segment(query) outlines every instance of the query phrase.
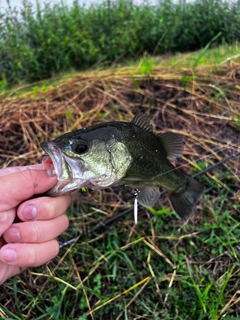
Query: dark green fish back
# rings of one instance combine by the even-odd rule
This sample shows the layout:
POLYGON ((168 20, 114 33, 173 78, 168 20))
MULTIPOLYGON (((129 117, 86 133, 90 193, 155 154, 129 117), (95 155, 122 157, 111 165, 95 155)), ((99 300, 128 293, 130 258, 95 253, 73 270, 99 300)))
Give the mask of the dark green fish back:
POLYGON ((168 159, 168 157, 180 157, 182 153, 183 147, 181 136, 170 132, 165 133, 158 135, 154 133, 151 125, 149 119, 137 114, 125 129, 123 133, 124 135, 123 141, 126 145, 133 158, 132 163, 126 174, 126 179, 129 180, 139 178, 139 185, 156 185, 161 186, 170 190, 175 190, 176 187, 184 183, 184 175, 183 175, 177 171, 168 159))

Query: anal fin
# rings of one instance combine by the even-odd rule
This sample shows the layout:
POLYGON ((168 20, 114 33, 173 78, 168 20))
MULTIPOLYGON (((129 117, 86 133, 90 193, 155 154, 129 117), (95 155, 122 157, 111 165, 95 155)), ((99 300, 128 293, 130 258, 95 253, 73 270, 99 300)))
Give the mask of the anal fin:
POLYGON ((145 186, 147 187, 138 188, 137 191, 138 189, 137 199, 139 203, 145 207, 149 206, 153 206, 158 199, 159 199, 160 195, 159 187, 145 186))

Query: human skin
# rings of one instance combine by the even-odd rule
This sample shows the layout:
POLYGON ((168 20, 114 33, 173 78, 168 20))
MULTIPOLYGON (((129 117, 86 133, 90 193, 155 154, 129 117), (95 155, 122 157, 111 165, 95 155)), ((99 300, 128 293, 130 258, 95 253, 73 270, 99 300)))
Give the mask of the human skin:
POLYGON ((54 198, 41 195, 55 185, 57 181, 57 177, 44 170, 43 164, 38 164, 29 166, 15 167, 0 169, 0 284, 29 267, 34 267, 42 265, 56 256, 59 251, 59 244, 55 238, 67 229, 69 221, 67 217, 64 213, 71 202, 71 195, 64 195, 54 198), (16 216, 20 222, 15 222, 16 216), (35 198, 31 198, 35 195, 40 195, 35 198))

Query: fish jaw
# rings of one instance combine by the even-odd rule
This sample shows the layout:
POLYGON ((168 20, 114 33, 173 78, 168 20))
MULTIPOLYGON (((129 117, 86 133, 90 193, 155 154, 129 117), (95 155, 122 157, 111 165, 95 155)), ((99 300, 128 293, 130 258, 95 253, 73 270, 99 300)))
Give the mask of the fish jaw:
MULTIPOLYGON (((45 154, 42 160, 43 163, 45 167, 45 169, 49 170, 53 170, 52 174, 56 174, 56 175, 58 179, 63 175, 64 169, 68 169, 65 162, 60 149, 53 143, 49 142, 50 143, 42 143, 41 145, 43 149, 45 152, 45 154)), ((67 172, 68 174, 68 170, 64 170, 67 172)))
POLYGON ((62 194, 66 194, 72 192, 77 189, 89 183, 87 177, 83 175, 84 169, 84 163, 79 159, 76 163, 76 160, 73 160, 65 155, 57 145, 52 142, 44 143, 41 145, 46 154, 43 158, 42 162, 44 163, 45 169, 50 171, 56 175, 58 180, 56 185, 51 189, 47 193, 47 195, 52 196, 58 196, 62 194))
POLYGON ((52 189, 48 190, 46 194, 49 196, 54 197, 64 194, 70 193, 84 186, 90 182, 84 174, 84 162, 79 158, 77 162, 64 154, 61 150, 56 144, 52 142, 48 142, 41 145, 46 154, 43 158, 42 162, 44 163, 45 169, 50 171, 56 175, 58 180, 56 184, 52 189))
POLYGON ((42 162, 44 165, 46 170, 56 175, 58 180, 56 185, 46 193, 49 195, 52 196, 57 196, 61 194, 66 193, 65 188, 71 181, 72 180, 71 169, 68 164, 65 160, 64 156, 60 149, 54 144, 54 143, 51 142, 47 143, 42 143, 41 146, 45 152, 45 154, 42 160, 42 162))
POLYGON ((70 193, 84 186, 90 185, 94 177, 94 174, 86 169, 84 161, 82 159, 78 159, 72 158, 67 155, 53 142, 40 144, 46 154, 43 158, 42 162, 44 163, 46 170, 49 170, 56 174, 58 180, 56 185, 46 193, 49 196, 58 196, 64 194, 70 193))

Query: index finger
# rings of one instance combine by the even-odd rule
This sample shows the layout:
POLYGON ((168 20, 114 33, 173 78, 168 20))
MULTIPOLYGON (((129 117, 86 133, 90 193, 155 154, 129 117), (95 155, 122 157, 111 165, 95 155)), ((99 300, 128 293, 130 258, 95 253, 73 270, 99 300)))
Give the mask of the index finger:
POLYGON ((56 176, 49 177, 45 170, 37 170, 26 169, 26 170, 17 172, 0 177, 0 194, 4 196, 4 201, 2 201, 3 197, 1 195, 0 206, 0 211, 6 211, 11 209, 15 207, 23 201, 30 198, 36 194, 40 194, 45 192, 51 188, 56 184, 57 180, 56 176))

